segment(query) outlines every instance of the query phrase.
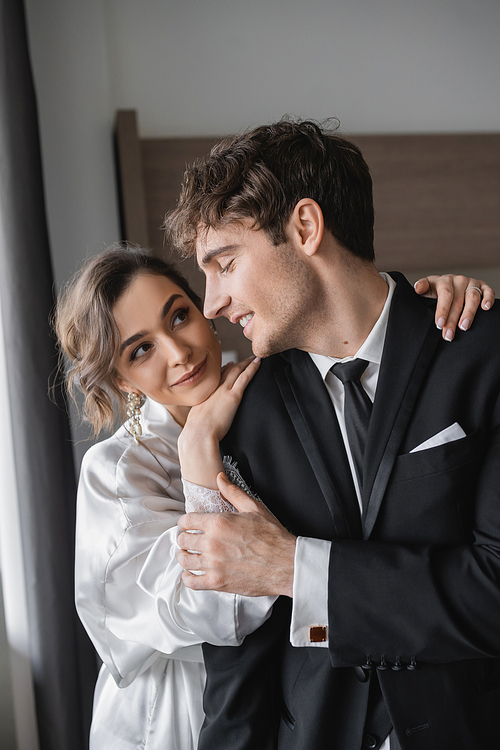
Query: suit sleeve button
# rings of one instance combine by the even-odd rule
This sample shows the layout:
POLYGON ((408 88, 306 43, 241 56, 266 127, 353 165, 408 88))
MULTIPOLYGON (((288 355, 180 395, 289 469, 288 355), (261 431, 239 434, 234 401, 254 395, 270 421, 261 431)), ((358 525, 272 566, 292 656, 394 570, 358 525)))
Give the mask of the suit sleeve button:
POLYGON ((367 654, 365 663, 362 665, 363 669, 365 669, 369 670, 373 669, 373 663, 370 654, 367 654))
POLYGON ((380 663, 377 667, 377 670, 382 671, 384 671, 388 669, 388 668, 385 656, 383 655, 381 655, 380 659, 380 663))

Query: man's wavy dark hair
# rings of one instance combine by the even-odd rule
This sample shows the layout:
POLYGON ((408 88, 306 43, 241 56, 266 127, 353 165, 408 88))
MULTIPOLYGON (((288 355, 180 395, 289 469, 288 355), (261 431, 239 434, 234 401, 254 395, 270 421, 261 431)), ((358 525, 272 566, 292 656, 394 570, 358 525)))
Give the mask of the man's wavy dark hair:
POLYGON ((185 257, 194 254, 198 235, 209 229, 217 229, 234 222, 250 219, 255 230, 264 230, 274 246, 286 242, 286 226, 297 203, 304 198, 314 199, 322 210, 326 227, 343 247, 362 259, 374 260, 373 233, 374 217, 371 178, 368 167, 358 147, 337 134, 327 121, 323 126, 313 121, 295 121, 285 117, 278 122, 257 128, 223 140, 214 147, 208 157, 191 165, 185 173, 178 206, 167 217, 164 225, 171 241, 185 257))

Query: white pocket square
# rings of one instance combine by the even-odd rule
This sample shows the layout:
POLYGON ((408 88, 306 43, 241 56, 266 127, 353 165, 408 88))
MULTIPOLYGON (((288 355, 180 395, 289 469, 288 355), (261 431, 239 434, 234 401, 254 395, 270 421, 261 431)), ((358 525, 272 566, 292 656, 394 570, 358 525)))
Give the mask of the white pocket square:
POLYGON ((459 424, 456 421, 455 423, 446 428, 411 450, 410 453, 416 452, 429 449, 446 443, 458 440, 466 436, 466 434, 459 424))

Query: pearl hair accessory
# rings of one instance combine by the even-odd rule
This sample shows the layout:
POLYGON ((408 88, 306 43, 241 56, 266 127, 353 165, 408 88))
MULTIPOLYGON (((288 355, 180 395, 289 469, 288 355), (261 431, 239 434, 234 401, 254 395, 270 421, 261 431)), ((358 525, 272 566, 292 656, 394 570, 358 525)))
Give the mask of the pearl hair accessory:
POLYGON ((127 398, 128 429, 137 444, 139 443, 139 438, 142 434, 142 429, 140 421, 141 414, 140 410, 141 402, 141 396, 134 392, 129 392, 127 398))

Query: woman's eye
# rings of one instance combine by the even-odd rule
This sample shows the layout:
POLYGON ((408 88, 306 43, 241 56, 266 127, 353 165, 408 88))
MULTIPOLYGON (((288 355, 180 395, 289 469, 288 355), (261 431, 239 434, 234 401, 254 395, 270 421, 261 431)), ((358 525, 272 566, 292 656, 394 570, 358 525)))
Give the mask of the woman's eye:
POLYGON ((134 349, 130 357, 130 361, 134 361, 142 357, 148 352, 152 344, 144 343, 134 349))
POLYGON ((189 309, 187 308, 178 309, 174 314, 172 318, 172 325, 175 326, 186 321, 188 317, 189 309))

